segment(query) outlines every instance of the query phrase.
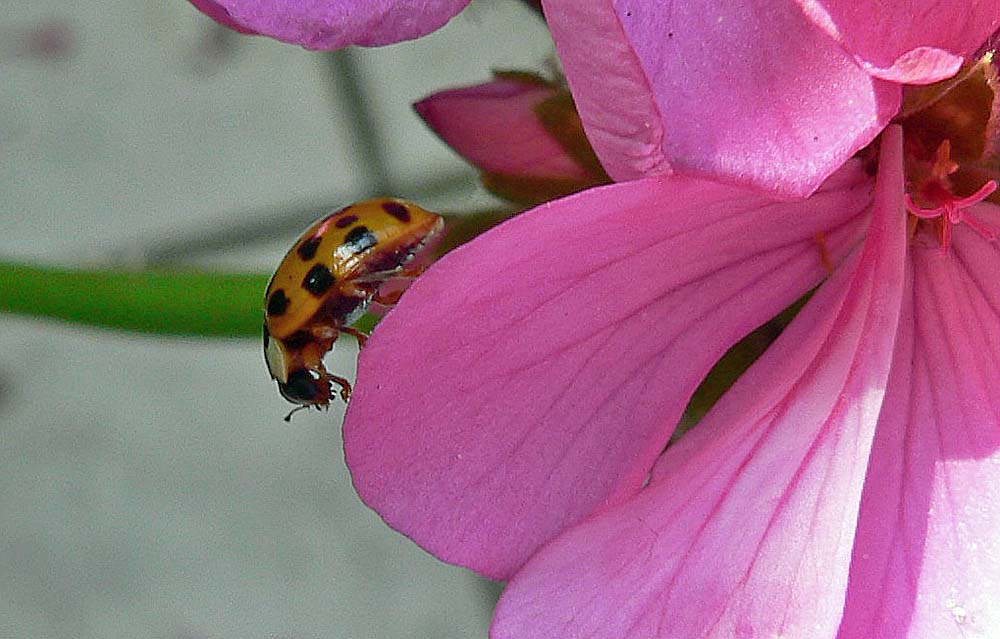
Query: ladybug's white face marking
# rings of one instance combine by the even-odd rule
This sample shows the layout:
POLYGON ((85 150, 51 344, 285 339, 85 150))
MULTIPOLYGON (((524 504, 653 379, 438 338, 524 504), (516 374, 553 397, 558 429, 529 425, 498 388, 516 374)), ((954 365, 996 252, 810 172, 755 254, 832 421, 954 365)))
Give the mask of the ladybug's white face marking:
POLYGON ((287 374, 287 362, 284 351, 279 340, 270 338, 265 330, 264 339, 264 350, 265 360, 271 377, 281 383, 287 383, 288 379, 287 374))

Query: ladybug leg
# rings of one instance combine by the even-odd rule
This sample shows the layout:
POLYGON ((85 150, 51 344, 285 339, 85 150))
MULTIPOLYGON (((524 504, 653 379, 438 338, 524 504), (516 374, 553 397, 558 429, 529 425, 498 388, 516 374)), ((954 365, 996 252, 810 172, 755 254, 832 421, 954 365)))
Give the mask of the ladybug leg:
POLYGON ((331 350, 339 334, 339 329, 328 325, 319 324, 311 328, 311 333, 318 347, 319 353, 315 358, 318 361, 322 359, 323 355, 331 350))
POLYGON ((393 290, 385 294, 380 291, 376 291, 373 301, 384 306, 394 306, 399 300, 405 291, 424 271, 427 267, 420 267, 413 270, 409 270, 403 271, 397 274, 392 278, 393 290))
POLYGON ((399 275, 411 280, 417 278, 426 271, 430 264, 414 264, 407 268, 404 268, 399 275))
POLYGON ((359 348, 364 348, 368 338, 368 335, 359 329, 349 326, 342 326, 339 330, 344 333, 350 334, 356 338, 358 342, 359 348))
POLYGON ((345 403, 349 402, 352 392, 352 386, 347 379, 339 376, 327 373, 327 375, 330 381, 337 384, 340 388, 340 395, 345 403))
POLYGON ((353 297, 364 300, 370 298, 371 292, 357 285, 351 281, 347 281, 340 284, 340 289, 343 294, 350 297, 353 297))
POLYGON ((393 306, 398 303, 405 289, 394 291, 384 296, 380 292, 376 293, 373 299, 373 302, 386 306, 393 306))

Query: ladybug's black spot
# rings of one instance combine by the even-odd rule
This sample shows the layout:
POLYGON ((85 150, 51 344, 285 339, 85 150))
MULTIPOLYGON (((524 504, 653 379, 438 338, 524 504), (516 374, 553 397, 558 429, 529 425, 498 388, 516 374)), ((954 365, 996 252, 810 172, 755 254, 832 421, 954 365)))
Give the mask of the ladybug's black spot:
POLYGON ((377 238, 366 226, 357 226, 345 235, 344 243, 355 254, 360 253, 373 247, 377 244, 377 238))
POLYGON ((359 220, 358 216, 354 215, 349 215, 338 219, 335 223, 336 228, 345 228, 350 226, 359 220))
POLYGON ((327 292, 335 283, 335 279, 329 268, 321 264, 315 264, 306 275, 301 286, 311 293, 316 296, 321 296, 327 292))
POLYGON ((318 236, 314 236, 303 242, 298 248, 297 252, 300 258, 304 261, 312 260, 315 256, 321 242, 322 238, 318 236))
POLYGON ((390 201, 382 203, 382 207, 386 213, 404 223, 408 223, 411 218, 408 209, 403 205, 398 202, 390 201))
POLYGON ((289 373, 287 382, 283 384, 279 384, 279 389, 282 395, 290 401, 300 403, 314 403, 321 395, 322 390, 319 381, 312 372, 306 369, 299 369, 289 373))
POLYGON ((283 289, 278 289, 272 293, 267 303, 266 311, 268 316, 281 316, 287 311, 290 301, 283 289))

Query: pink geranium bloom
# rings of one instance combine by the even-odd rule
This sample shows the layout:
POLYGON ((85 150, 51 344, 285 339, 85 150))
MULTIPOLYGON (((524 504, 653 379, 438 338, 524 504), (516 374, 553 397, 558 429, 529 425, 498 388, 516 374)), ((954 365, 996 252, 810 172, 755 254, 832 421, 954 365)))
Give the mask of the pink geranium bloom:
POLYGON ((756 0, 665 2, 613 0, 543 0, 546 16, 587 131, 610 176, 619 181, 675 171, 803 196, 813 192, 828 175, 874 138, 897 112, 903 84, 929 83, 954 75, 960 64, 1000 26, 1000 15, 995 0, 883 0, 875 3, 848 0, 756 0))
POLYGON ((848 160, 805 201, 779 201, 731 181, 664 174, 594 189, 535 208, 448 255, 416 282, 364 349, 344 429, 346 455, 358 493, 389 522, 438 557, 511 582, 497 610, 494 638, 802 637, 816 638, 1000 636, 1000 501, 994 494, 1000 478, 1000 279, 1000 207, 984 201, 997 187, 991 179, 965 195, 952 190, 950 145, 916 130, 905 142, 900 127, 892 125, 881 138, 874 176, 863 159, 848 160), (663 452, 693 390, 732 344, 819 284, 816 293, 777 342, 738 382, 694 431, 663 452))
MULTIPOLYGON (((543 548, 516 574, 498 609, 494 637, 783 637, 834 638, 1000 636, 1000 559, 1000 505, 991 487, 1000 479, 1000 392, 993 383, 1000 373, 1000 286, 992 275, 1000 266, 998 245, 969 226, 955 226, 951 251, 943 251, 937 236, 920 231, 911 239, 905 229, 902 138, 895 126, 885 134, 865 246, 840 264, 785 333, 691 434, 656 460, 648 487, 626 502, 601 511, 543 548)), ((1000 229, 1000 207, 979 203, 963 207, 964 213, 993 229, 1000 229)))
POLYGON ((502 197, 527 204, 536 204, 610 181, 590 147, 568 91, 563 87, 528 73, 502 72, 491 82, 437 92, 416 103, 414 108, 432 130, 461 155, 482 171, 485 186, 502 197))
POLYGON ((360 496, 395 527, 441 558, 511 583, 498 607, 494 637, 660 637, 946 637, 966 629, 977 636, 1000 636, 1000 499, 1000 386, 1000 249, 978 229, 1000 229, 1000 207, 962 200, 959 218, 977 222, 953 225, 947 251, 932 228, 907 229, 902 133, 892 126, 883 138, 876 180, 856 161, 849 162, 806 202, 776 202, 737 187, 680 177, 661 177, 598 188, 531 210, 445 257, 411 288, 364 349, 344 432, 347 459, 360 496), (660 455, 691 393, 716 359, 737 340, 825 278, 826 262, 834 270, 784 334, 694 430, 660 455))
POLYGON ((222 24, 241 32, 264 35, 311 49, 328 50, 339 49, 350 45, 379 46, 416 38, 427 34, 441 27, 468 4, 469 0, 190 0, 195 7, 222 24))

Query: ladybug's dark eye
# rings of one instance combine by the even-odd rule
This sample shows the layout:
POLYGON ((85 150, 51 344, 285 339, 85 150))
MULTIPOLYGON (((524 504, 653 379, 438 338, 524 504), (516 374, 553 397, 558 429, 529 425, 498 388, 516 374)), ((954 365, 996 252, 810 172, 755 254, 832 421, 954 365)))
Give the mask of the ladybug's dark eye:
POLYGON ((303 404, 312 404, 322 397, 323 390, 318 373, 304 369, 299 369, 292 372, 288 375, 287 382, 283 384, 279 383, 279 389, 282 395, 291 402, 303 404))

